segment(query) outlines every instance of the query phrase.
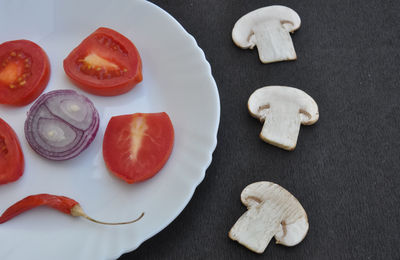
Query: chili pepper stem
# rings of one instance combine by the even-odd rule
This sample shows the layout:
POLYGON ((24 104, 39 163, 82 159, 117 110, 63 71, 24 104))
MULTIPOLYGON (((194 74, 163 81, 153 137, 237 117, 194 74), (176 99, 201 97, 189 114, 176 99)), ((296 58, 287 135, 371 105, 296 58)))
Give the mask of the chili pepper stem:
POLYGON ((78 204, 77 204, 71 208, 71 213, 70 213, 72 216, 83 217, 93 222, 106 225, 119 225, 130 224, 136 222, 141 219, 144 215, 144 212, 137 218, 133 220, 125 222, 105 222, 96 220, 90 217, 83 211, 82 207, 78 204))

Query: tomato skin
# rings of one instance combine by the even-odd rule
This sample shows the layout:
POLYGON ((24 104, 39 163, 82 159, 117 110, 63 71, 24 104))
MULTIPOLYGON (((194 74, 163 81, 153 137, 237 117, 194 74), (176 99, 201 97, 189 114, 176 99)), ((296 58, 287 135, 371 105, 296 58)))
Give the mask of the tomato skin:
POLYGON ((152 177, 160 171, 167 161, 172 151, 174 140, 174 131, 173 126, 169 117, 165 112, 160 113, 139 113, 112 117, 109 122, 104 135, 103 144, 103 155, 106 166, 114 175, 122 179, 128 183, 133 183, 146 180, 152 177))
POLYGON ((86 38, 70 53, 64 61, 63 64, 65 72, 72 82, 82 89, 93 94, 103 96, 113 96, 122 94, 127 92, 130 90, 143 79, 142 72, 142 62, 138 51, 133 43, 127 38, 121 34, 111 29, 107 28, 101 27, 86 38), (82 72, 77 62, 94 51, 98 51, 100 55, 105 55, 111 62, 120 63, 123 67, 127 68, 127 73, 117 77, 104 79, 99 79, 82 72), (95 38, 106 37, 124 49, 124 53, 119 53, 101 45, 95 38))
MULTIPOLYGON (((0 59, 6 57, 10 53, 14 51, 19 50, 27 54, 32 60, 30 71, 31 71, 31 76, 26 81, 27 83, 21 87, 11 88, 6 84, 0 81, 0 103, 3 104, 15 106, 24 106, 34 101, 45 89, 50 79, 50 63, 47 55, 42 48, 33 42, 26 40, 16 40, 2 43, 0 46, 0 59)), ((0 64, 4 61, 0 60, 0 64)), ((1 66, 0 68, 0 74, 1 72, 1 66)))
POLYGON ((0 118, 0 184, 4 184, 18 180, 22 175, 24 171, 24 158, 20 144, 17 136, 13 130, 5 121, 0 118))

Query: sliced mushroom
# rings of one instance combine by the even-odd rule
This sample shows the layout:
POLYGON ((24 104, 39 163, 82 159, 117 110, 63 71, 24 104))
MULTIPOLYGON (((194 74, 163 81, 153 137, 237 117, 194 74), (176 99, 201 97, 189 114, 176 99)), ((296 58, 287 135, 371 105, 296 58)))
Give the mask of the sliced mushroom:
POLYGON ((228 236, 233 240, 237 241, 249 249, 257 253, 263 253, 272 238, 275 237, 276 243, 288 246, 294 246, 301 242, 305 237, 308 231, 309 227, 307 215, 304 209, 296 198, 284 188, 274 183, 263 181, 248 185, 241 193, 241 201, 248 209, 237 221, 231 229, 228 236))
POLYGON ((287 7, 278 5, 274 5, 257 9, 241 17, 234 26, 232 33, 232 39, 237 46, 245 49, 249 48, 252 49, 257 46, 258 51, 261 62, 266 63, 288 60, 295 60, 297 57, 290 34, 290 31, 292 33, 300 27, 301 21, 299 15, 293 10, 287 7))
POLYGON ((303 91, 295 88, 282 86, 268 86, 256 90, 250 97, 248 101, 248 109, 251 115, 264 123, 262 130, 259 137, 266 142, 289 151, 295 149, 301 124, 306 125, 312 125, 318 120, 319 116, 318 107, 314 99, 303 91))

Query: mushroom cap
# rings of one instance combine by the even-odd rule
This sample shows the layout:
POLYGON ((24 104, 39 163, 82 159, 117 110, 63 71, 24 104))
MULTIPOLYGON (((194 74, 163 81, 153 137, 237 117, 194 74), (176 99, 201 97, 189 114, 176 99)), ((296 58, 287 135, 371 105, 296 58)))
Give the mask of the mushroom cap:
POLYGON ((271 182, 261 181, 249 185, 241 192, 241 202, 249 209, 257 206, 263 203, 267 203, 272 204, 279 214, 281 214, 281 218, 280 231, 275 234, 276 243, 288 246, 294 246, 301 242, 305 237, 309 229, 308 218, 304 209, 298 200, 288 191, 279 185, 271 182))
POLYGON ((251 12, 244 15, 236 22, 232 31, 232 38, 235 44, 240 47, 245 49, 248 48, 252 48, 253 44, 249 41, 250 37, 253 33, 253 28, 263 23, 275 22, 279 22, 288 32, 293 32, 299 28, 301 24, 301 20, 299 16, 295 11, 290 8, 284 6, 278 5, 269 6, 257 9, 251 12))
POLYGON ((268 86, 257 89, 253 92, 248 101, 248 110, 252 116, 259 119, 263 122, 265 119, 267 110, 275 106, 285 106, 286 108, 290 107, 300 113, 301 121, 302 125, 309 125, 313 124, 318 120, 319 116, 318 106, 312 97, 303 91, 299 89, 291 87, 281 86, 268 86))

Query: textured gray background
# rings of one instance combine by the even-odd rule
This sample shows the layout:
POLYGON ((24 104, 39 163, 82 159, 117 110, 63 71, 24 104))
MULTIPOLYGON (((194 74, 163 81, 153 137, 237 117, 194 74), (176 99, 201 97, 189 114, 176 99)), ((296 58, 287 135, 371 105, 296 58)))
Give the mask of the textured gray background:
POLYGON ((296 259, 400 259, 400 165, 400 84, 400 49, 400 0, 326 0, 291 1, 177 0, 152 0, 177 19, 189 33, 195 37, 210 63, 219 90, 221 103, 221 118, 218 136, 218 145, 204 180, 198 188, 189 204, 176 220, 160 233, 142 244, 136 251, 123 255, 120 259, 296 259), (296 196, 307 211, 310 223, 310 230, 304 241, 296 247, 288 248, 271 243, 261 256, 251 252, 227 237, 228 231, 245 209, 239 198, 241 190, 248 184, 262 180, 273 181, 283 186, 296 196), (276 84, 296 87, 305 91, 317 101, 320 111, 320 119, 315 126, 305 126, 301 128, 298 145, 294 152, 286 152, 262 142, 258 137, 262 125, 248 114, 246 105, 249 95, 259 87, 276 84), (292 8, 298 12, 302 20, 302 27, 292 36, 298 57, 297 61, 263 65, 258 61, 257 51, 240 50, 231 41, 231 31, 236 20, 249 11, 272 4, 282 4, 292 8))

